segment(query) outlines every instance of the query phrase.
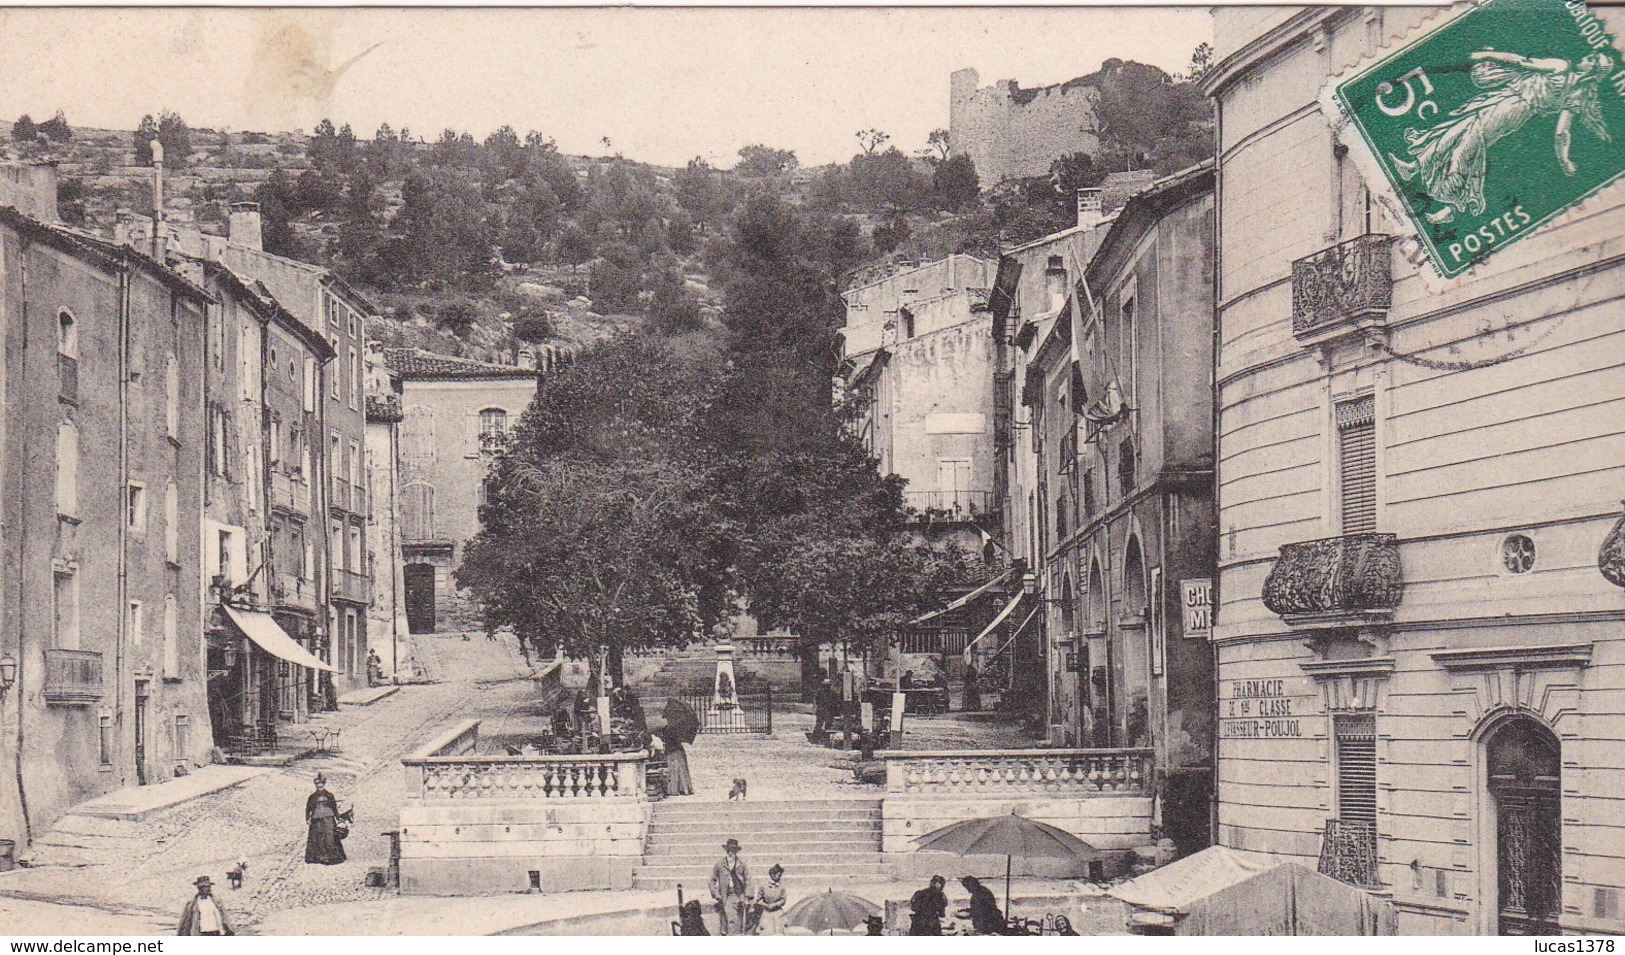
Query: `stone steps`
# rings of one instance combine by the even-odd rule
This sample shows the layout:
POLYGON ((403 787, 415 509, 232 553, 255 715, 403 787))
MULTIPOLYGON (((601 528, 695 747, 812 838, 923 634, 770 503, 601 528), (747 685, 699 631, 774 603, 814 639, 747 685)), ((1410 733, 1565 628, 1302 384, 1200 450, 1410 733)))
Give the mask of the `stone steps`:
POLYGON ((800 886, 888 880, 894 871, 881 854, 881 824, 879 799, 830 798, 801 801, 783 800, 748 802, 677 802, 656 804, 649 827, 642 864, 633 876, 636 888, 669 889, 679 884, 701 893, 728 837, 740 840, 746 860, 758 877, 765 877, 766 868, 776 863, 784 866, 789 880, 800 886))

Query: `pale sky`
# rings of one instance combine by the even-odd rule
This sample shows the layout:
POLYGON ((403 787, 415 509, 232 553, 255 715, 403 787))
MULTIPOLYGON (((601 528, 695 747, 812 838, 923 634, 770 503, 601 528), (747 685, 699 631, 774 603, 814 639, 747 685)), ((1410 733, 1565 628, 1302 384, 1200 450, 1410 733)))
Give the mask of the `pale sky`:
POLYGON ((0 116, 8 122, 25 111, 40 121, 62 108, 73 125, 133 129, 142 114, 172 108, 194 126, 263 131, 311 129, 325 116, 369 139, 381 121, 433 140, 447 125, 482 137, 503 123, 551 135, 566 154, 603 154, 602 136, 629 159, 678 166, 697 155, 727 166, 740 146, 756 142, 793 150, 806 166, 845 160, 858 150, 857 129, 886 130, 907 153, 924 147, 929 130, 948 125, 949 75, 960 67, 978 68, 984 86, 1004 77, 1035 87, 1093 72, 1108 57, 1133 59, 1181 72, 1195 46, 1213 36, 1207 8, 1097 8, 845 9, 281 9, 11 9, 0 11, 0 116), (336 67, 375 44, 379 47, 336 76, 336 67))

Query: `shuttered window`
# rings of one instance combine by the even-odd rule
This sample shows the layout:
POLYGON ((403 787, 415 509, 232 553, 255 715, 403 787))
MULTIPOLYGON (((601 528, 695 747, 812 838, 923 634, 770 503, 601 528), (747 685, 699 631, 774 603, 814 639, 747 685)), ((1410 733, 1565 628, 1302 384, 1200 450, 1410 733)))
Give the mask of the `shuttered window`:
POLYGON ((1371 715, 1338 715, 1333 718, 1336 753, 1338 816, 1343 823, 1360 822, 1376 824, 1376 761, 1374 719, 1371 715))
POLYGON ((1338 404, 1335 411, 1338 440, 1342 532, 1346 534, 1375 531, 1376 527, 1376 487, 1374 405, 1370 396, 1338 404))

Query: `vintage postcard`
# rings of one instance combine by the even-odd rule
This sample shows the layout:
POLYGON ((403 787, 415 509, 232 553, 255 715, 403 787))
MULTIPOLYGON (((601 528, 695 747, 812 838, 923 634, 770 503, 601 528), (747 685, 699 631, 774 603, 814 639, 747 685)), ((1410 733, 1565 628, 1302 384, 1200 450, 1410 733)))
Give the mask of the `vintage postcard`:
POLYGON ((1605 955, 1625 928, 1625 185, 1625 10, 1568 0, 1490 0, 1449 6, 278 8, 0 8, 0 934, 15 952, 190 952, 186 937, 303 937, 311 952, 336 952, 358 934, 429 952, 447 936, 749 937, 779 947, 857 936, 1151 936, 1354 936, 1419 950, 1430 935, 1535 937, 1538 950, 1605 955))

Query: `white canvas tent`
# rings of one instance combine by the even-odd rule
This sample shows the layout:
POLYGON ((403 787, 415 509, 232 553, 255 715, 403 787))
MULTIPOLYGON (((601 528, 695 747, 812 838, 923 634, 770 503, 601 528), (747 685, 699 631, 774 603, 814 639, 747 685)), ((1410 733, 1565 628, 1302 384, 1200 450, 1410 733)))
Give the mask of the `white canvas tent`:
POLYGON ((1183 935, 1394 935, 1395 915, 1391 902, 1292 862, 1277 862, 1217 845, 1112 888, 1108 893, 1129 905, 1129 928, 1144 932, 1183 935))

